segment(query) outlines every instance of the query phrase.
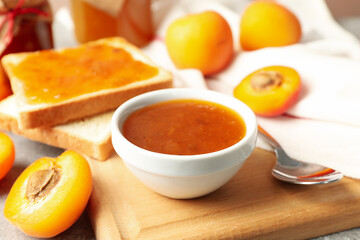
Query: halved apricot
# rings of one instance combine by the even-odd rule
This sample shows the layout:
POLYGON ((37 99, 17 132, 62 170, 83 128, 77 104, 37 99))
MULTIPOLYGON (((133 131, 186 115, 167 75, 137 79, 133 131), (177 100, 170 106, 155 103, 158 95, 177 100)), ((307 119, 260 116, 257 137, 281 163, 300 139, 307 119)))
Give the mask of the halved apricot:
POLYGON ((15 149, 14 144, 10 137, 4 133, 0 132, 0 180, 5 177, 5 175, 9 172, 13 165, 15 157, 15 149))
POLYGON ((250 74, 239 83, 234 90, 234 96, 246 104, 259 116, 271 117, 280 115, 287 111, 297 100, 301 87, 301 80, 297 71, 289 67, 283 66, 268 66, 260 69, 250 74))
POLYGON ((56 158, 52 158, 46 157, 38 159, 25 169, 15 182, 10 191, 5 203, 4 214, 7 219, 25 233, 31 236, 38 237, 52 237, 62 232, 68 228, 78 219, 85 208, 92 190, 92 178, 90 168, 88 162, 79 154, 73 151, 68 150, 56 158))

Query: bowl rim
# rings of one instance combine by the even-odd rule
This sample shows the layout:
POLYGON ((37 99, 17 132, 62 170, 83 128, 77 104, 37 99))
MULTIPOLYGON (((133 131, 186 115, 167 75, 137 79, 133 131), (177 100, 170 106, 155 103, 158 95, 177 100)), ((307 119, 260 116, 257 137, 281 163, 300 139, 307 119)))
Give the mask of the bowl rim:
MULTIPOLYGON (((111 122, 111 127, 112 143, 114 148, 118 155, 121 155, 121 149, 119 149, 119 140, 133 150, 139 152, 144 156, 147 156, 153 160, 157 159, 161 162, 167 161, 173 163, 169 165, 189 163, 196 161, 196 164, 190 164, 187 169, 193 166, 198 166, 202 165, 210 159, 216 159, 230 153, 240 149, 246 145, 257 135, 257 123, 255 114, 246 104, 235 98, 216 91, 205 89, 177 88, 163 89, 157 90, 141 94, 128 100, 117 108, 113 115, 111 122), (198 99, 212 102, 223 105, 231 109, 240 115, 244 121, 246 126, 246 133, 243 139, 236 143, 224 149, 204 154, 188 155, 179 155, 167 154, 155 152, 141 148, 127 140, 123 135, 121 129, 124 120, 133 112, 143 107, 156 103, 175 99, 198 99)), ((215 170, 220 171, 237 164, 241 160, 235 160, 221 166, 217 164, 210 169, 194 171, 189 171, 194 173, 184 175, 189 175, 206 174, 215 170)), ((150 172, 154 172, 162 175, 164 171, 156 171, 156 168, 150 167, 146 167, 147 164, 140 164, 141 160, 133 161, 122 158, 126 161, 138 168, 150 172)), ((252 147, 248 149, 244 157, 247 158, 255 147, 255 142, 252 147)), ((178 171, 172 174, 178 175, 178 171)))

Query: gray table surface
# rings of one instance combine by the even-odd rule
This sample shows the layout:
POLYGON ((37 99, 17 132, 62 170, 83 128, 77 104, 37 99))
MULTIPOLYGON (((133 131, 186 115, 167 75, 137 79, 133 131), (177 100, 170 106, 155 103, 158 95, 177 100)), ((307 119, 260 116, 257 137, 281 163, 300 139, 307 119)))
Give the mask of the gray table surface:
MULTIPOLYGON (((9 173, 0 183, 0 240, 34 240, 39 238, 30 237, 24 234, 15 227, 6 221, 3 215, 4 204, 8 193, 13 183, 20 174, 30 163, 39 158, 45 156, 57 156, 64 150, 31 141, 21 137, 9 134, 14 141, 16 149, 16 159, 14 165, 9 173)), ((75 224, 71 228, 51 239, 60 240, 83 240, 81 239, 92 240, 95 238, 86 210, 75 224)), ((316 238, 316 240, 338 240, 336 239, 351 240, 360 239, 360 228, 353 229, 316 238)), ((360 38, 360 17, 352 17, 339 20, 339 23, 345 28, 352 32, 358 37, 360 38)))

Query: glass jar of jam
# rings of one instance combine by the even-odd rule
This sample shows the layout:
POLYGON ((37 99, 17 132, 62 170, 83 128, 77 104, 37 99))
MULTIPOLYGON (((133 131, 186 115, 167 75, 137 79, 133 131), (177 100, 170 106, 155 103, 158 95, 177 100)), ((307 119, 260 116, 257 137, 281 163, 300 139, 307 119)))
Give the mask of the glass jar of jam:
MULTIPOLYGON (((0 13, 0 58, 7 54, 13 53, 33 51, 53 48, 52 25, 52 16, 49 3, 45 0, 1 0, 0 13)), ((4 73, 2 67, 0 67, 0 100, 11 94, 10 85, 7 78, 4 73)))
POLYGON ((104 0, 100 1, 94 0, 71 0, 72 13, 75 29, 75 36, 80 43, 91 41, 106 37, 119 36, 123 37, 135 45, 139 47, 145 46, 153 37, 153 32, 151 6, 151 0, 104 0))

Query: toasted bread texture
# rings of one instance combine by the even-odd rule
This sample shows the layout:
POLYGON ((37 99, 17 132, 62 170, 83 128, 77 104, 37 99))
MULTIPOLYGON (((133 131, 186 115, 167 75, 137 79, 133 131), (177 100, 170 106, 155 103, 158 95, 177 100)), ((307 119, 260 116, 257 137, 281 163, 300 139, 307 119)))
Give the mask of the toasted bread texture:
MULTIPOLYGON (((111 110, 116 108, 127 100, 139 94, 158 89, 172 87, 172 77, 170 73, 156 65, 137 48, 121 38, 116 37, 114 38, 108 38, 84 44, 76 48, 53 50, 46 50, 35 52, 10 54, 3 57, 2 62, 4 68, 10 80, 12 89, 16 97, 19 114, 18 122, 19 128, 24 129, 58 125, 71 121, 111 110), (125 71, 128 79, 124 82, 110 87, 102 88, 101 83, 107 83, 111 78, 114 82, 114 77, 111 72, 107 75, 108 68, 104 67, 109 65, 104 58, 108 56, 99 50, 102 60, 98 59, 94 46, 107 46, 112 51, 119 49, 123 50, 132 56, 133 62, 139 63, 156 70, 155 75, 148 76, 141 79, 134 79, 138 72, 135 66, 129 73, 125 71), (83 79, 84 88, 90 86, 94 85, 92 90, 57 101, 33 101, 32 99, 38 97, 26 95, 29 84, 33 84, 34 89, 40 89, 44 92, 50 92, 55 89, 72 90, 74 82, 80 78, 83 79), (72 53, 71 58, 66 60, 66 65, 58 64, 55 62, 51 65, 53 60, 50 54, 57 54, 58 58, 75 49, 79 49, 80 53, 76 55, 72 53), (84 73, 91 78, 95 78, 99 74, 96 84, 92 82, 87 83, 84 73), (77 64, 87 70, 81 75, 77 75, 76 68, 77 64), (91 50, 96 53, 84 61, 84 56, 91 50), (26 68, 19 70, 19 65, 23 66, 26 60, 26 68), (44 79, 42 83, 36 83, 40 78, 44 79), (44 60, 37 62, 32 59, 41 60, 44 55, 44 60), (91 64, 87 63, 91 60, 91 64), (35 66, 36 70, 32 70, 35 66), (99 89, 95 88, 99 85, 99 89)), ((115 71, 121 71, 127 63, 121 64, 117 62, 114 67, 115 71)), ((54 99, 59 96, 57 94, 54 99)))
POLYGON ((18 127, 18 121, 19 115, 17 109, 15 96, 10 96, 0 102, 0 129, 11 132, 29 139, 57 147, 61 148, 74 150, 98 160, 105 160, 110 156, 113 151, 111 140, 110 124, 113 111, 104 113, 91 117, 86 118, 69 123, 60 125, 53 127, 42 127, 30 129, 22 129, 18 127))

